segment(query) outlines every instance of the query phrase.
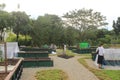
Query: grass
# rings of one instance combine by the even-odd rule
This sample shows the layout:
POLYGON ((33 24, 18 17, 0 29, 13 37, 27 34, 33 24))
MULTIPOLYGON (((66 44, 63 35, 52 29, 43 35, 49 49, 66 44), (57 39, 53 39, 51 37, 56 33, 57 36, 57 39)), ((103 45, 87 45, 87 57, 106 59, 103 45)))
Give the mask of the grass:
POLYGON ((75 56, 75 54, 71 51, 67 49, 66 51, 66 55, 71 56, 75 56))
POLYGON ((113 80, 120 80, 120 70, 104 70, 104 74, 105 73, 113 80))
POLYGON ((4 62, 4 60, 1 56, 0 58, 0 62, 4 62))
POLYGON ((73 52, 67 49, 64 53, 63 50, 59 49, 57 51, 57 54, 58 52, 57 56, 60 57, 67 59, 74 57, 75 55, 73 52))
POLYGON ((90 59, 92 57, 88 56, 86 56, 77 60, 87 68, 89 69, 87 70, 89 70, 93 73, 101 80, 120 80, 120 70, 103 70, 105 69, 101 70, 100 70, 89 67, 85 60, 86 59, 90 59))
POLYGON ((85 60, 85 59, 89 59, 91 57, 83 57, 85 58, 81 58, 77 60, 87 68, 89 69, 87 70, 89 70, 95 74, 100 80, 113 80, 101 70, 94 69, 88 66, 88 65, 85 60))
POLYGON ((68 80, 68 77, 66 73, 61 70, 57 69, 49 69, 51 70, 46 70, 38 71, 36 74, 36 79, 39 80, 68 80))

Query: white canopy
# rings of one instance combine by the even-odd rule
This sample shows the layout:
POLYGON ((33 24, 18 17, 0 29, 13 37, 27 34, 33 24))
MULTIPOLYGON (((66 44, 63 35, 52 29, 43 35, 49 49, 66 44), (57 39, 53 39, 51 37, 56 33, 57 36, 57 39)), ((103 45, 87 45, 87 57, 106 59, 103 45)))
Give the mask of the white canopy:
MULTIPOLYGON (((7 47, 7 58, 12 58, 17 57, 17 52, 19 52, 19 50, 18 43, 16 42, 8 42, 6 43, 7 47)), ((5 54, 3 53, 5 52, 4 49, 4 44, 0 44, 0 50, 2 50, 2 55, 3 59, 5 54)))
POLYGON ((105 53, 104 56, 105 60, 120 60, 120 49, 108 48, 110 49, 105 49, 105 53))

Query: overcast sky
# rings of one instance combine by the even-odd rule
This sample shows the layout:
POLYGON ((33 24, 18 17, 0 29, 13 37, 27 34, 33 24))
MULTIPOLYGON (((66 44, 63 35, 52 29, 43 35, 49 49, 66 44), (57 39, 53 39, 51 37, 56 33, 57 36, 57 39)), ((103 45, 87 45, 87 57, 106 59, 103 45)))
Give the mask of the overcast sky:
POLYGON ((75 9, 80 9, 84 8, 89 9, 93 9, 93 11, 101 12, 102 15, 106 16, 107 20, 107 21, 109 24, 106 28, 110 30, 112 29, 112 24, 113 20, 117 20, 117 16, 118 18, 120 15, 120 1, 118 0, 0 0, 0 4, 5 2, 6 6, 5 10, 9 12, 17 10, 17 5, 20 4, 20 9, 21 11, 25 11, 29 16, 30 14, 32 18, 36 18, 40 15, 44 15, 46 13, 51 14, 55 14, 59 16, 61 16, 67 12, 68 12, 75 9))

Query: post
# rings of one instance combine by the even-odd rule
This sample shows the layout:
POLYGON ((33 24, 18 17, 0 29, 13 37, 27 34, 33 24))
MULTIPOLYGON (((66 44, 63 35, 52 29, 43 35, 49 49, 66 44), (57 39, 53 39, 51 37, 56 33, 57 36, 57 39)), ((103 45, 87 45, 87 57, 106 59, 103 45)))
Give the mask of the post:
POLYGON ((66 54, 66 45, 64 43, 64 52, 62 53, 66 54))
POLYGON ((7 73, 7 45, 5 41, 4 43, 4 47, 5 59, 4 64, 5 62, 5 73, 7 73))

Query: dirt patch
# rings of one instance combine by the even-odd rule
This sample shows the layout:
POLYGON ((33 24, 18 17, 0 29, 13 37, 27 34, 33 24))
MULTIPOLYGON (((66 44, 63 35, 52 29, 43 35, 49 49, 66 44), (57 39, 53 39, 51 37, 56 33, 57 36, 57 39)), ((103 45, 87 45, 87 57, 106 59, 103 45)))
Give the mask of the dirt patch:
POLYGON ((75 56, 70 56, 65 54, 61 54, 57 56, 63 58, 68 59, 73 57, 75 56))
POLYGON ((9 73, 0 73, 0 80, 4 80, 5 78, 8 74, 9 73))

